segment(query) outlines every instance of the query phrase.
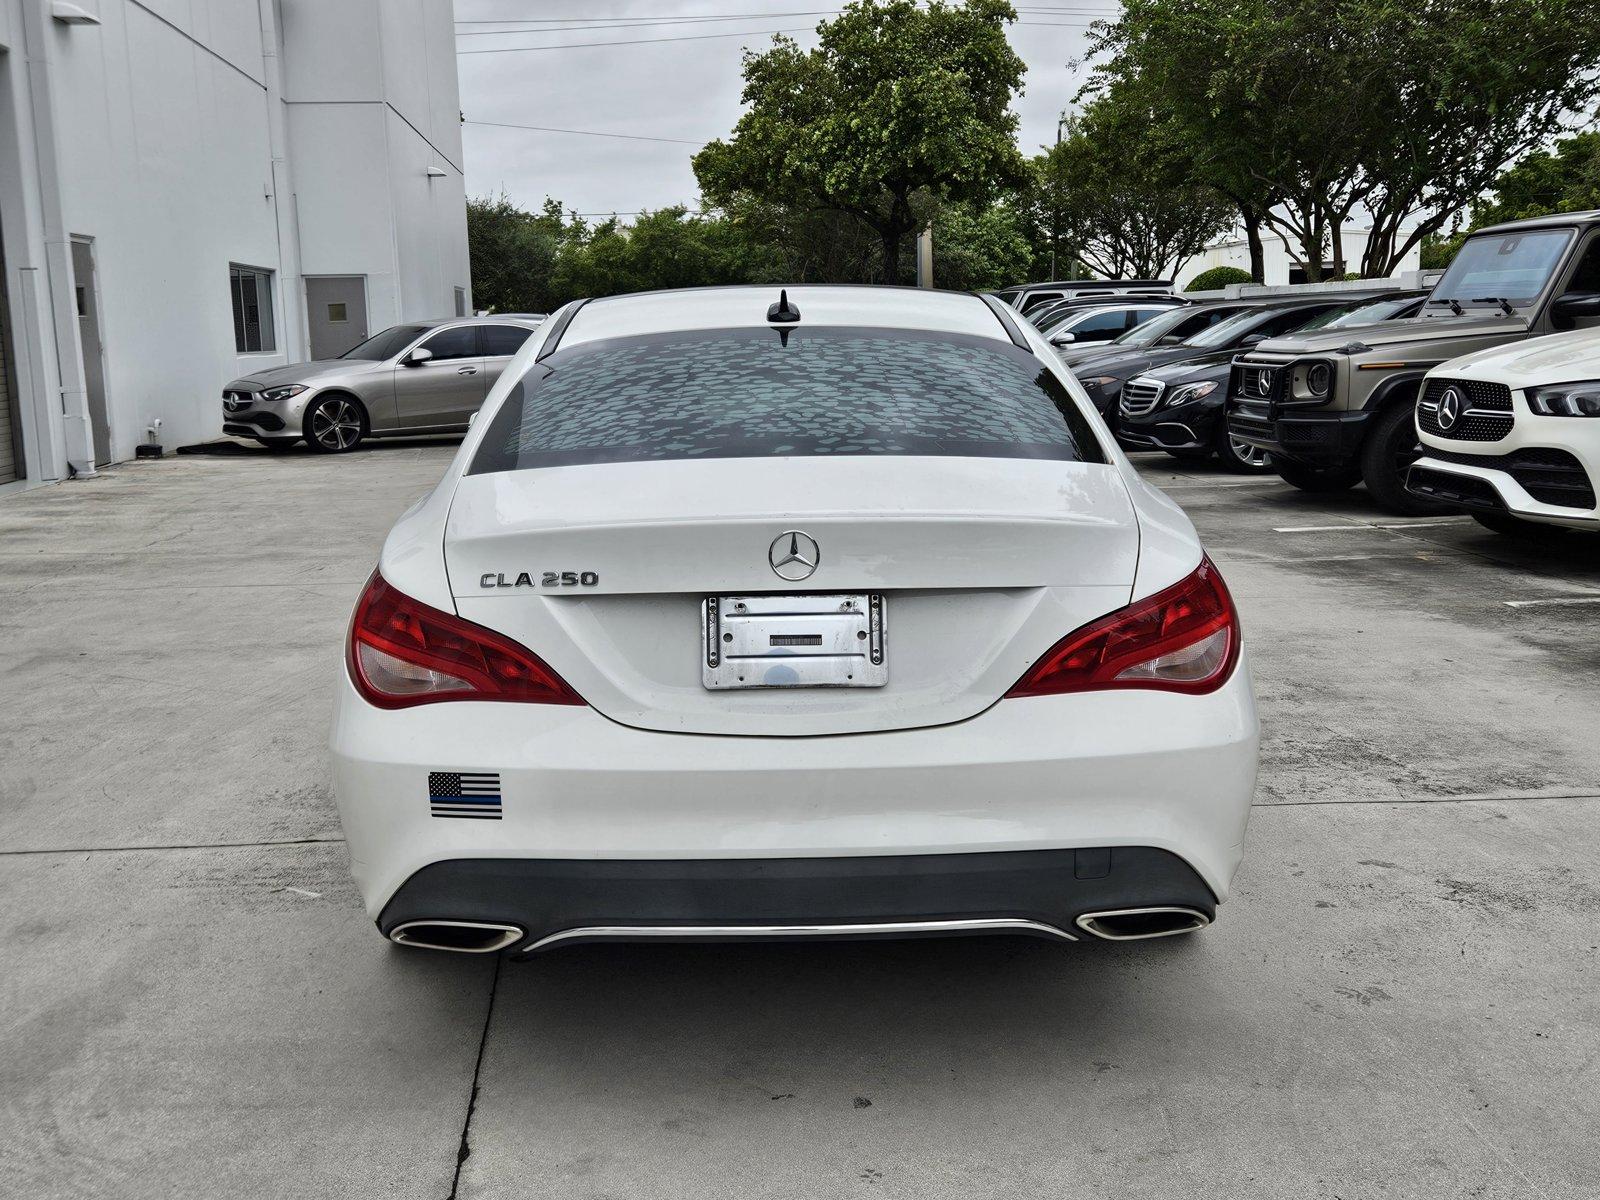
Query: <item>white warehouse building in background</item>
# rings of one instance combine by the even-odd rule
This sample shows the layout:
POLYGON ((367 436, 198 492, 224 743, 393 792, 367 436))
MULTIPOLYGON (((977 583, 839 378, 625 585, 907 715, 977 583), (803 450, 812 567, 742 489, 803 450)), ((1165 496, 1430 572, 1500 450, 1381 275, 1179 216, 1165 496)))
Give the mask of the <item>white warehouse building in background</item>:
MULTIPOLYGON (((1249 242, 1240 234, 1213 242, 1202 252, 1184 263, 1174 276, 1176 289, 1182 291, 1190 281, 1205 271, 1219 266, 1231 266, 1246 271, 1250 269, 1249 242)), ((1304 269, 1291 256, 1281 236, 1263 230, 1263 284, 1268 285, 1288 285, 1306 282, 1304 269)), ((1370 232, 1369 227, 1349 223, 1342 228, 1342 243, 1349 270, 1357 269, 1365 252, 1370 232)), ((1413 246, 1390 277, 1420 270, 1420 247, 1413 246)), ((1324 271, 1331 272, 1334 264, 1330 261, 1323 264, 1324 271)))
POLYGON ((389 324, 471 311, 452 0, 0 0, 0 237, 4 283, 0 320, 0 490, 54 480, 132 456, 156 418, 168 448, 221 434, 221 385, 261 367, 335 355, 389 324))

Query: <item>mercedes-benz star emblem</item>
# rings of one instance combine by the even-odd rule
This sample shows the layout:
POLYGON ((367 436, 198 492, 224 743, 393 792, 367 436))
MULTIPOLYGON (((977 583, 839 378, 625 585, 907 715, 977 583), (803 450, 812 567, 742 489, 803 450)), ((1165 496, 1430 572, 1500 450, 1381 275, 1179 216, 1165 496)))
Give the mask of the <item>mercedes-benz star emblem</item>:
POLYGON ((1267 369, 1262 369, 1257 372, 1256 382, 1258 394, 1264 397, 1271 393, 1273 379, 1272 372, 1267 369))
POLYGON ((1462 413, 1465 398, 1456 387, 1447 387, 1440 398, 1437 409, 1437 424, 1442 431, 1450 431, 1457 425, 1462 413))
POLYGON ((769 563, 776 574, 787 581, 796 582, 809 578, 815 571, 820 561, 820 552, 817 542, 806 533, 794 530, 782 532, 772 543, 769 549, 769 563))

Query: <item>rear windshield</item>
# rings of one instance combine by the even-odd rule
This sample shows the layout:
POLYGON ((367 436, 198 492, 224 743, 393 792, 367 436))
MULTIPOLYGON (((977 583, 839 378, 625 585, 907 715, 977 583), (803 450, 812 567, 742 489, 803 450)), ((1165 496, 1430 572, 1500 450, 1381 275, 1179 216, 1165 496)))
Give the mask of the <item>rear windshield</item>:
POLYGON ((560 351, 528 371, 493 417, 469 473, 616 462, 739 457, 917 455, 1107 461, 1082 413, 1062 383, 1029 352, 991 338, 869 328, 753 329, 677 333, 591 342, 560 351))

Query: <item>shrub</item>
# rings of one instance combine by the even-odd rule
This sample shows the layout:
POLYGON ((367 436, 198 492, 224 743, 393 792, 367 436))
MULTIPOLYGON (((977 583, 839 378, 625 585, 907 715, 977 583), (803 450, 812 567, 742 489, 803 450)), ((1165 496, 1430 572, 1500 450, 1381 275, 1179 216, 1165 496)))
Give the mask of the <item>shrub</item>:
POLYGON ((1245 284, 1253 282, 1253 278, 1248 271, 1232 266, 1216 266, 1200 273, 1184 288, 1186 292, 1206 291, 1220 289, 1231 284, 1245 284))

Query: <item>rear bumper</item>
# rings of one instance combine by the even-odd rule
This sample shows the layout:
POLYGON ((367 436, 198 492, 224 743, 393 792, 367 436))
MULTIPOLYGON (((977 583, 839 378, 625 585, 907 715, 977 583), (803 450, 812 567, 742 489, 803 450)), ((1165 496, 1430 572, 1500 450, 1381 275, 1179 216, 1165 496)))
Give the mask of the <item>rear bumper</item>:
POLYGON ((1321 467, 1345 465, 1357 459, 1371 414, 1366 411, 1290 415, 1258 405, 1241 405, 1230 402, 1226 419, 1230 435, 1236 440, 1268 451, 1281 458, 1321 467))
POLYGON ((381 711, 362 701, 341 669, 332 734, 332 780, 356 881, 375 920, 408 881, 433 864, 473 859, 620 861, 836 859, 1141 847, 1168 852, 1192 867, 1216 902, 1224 899, 1240 856, 1256 773, 1258 726, 1246 655, 1226 685, 1208 696, 1134 690, 1001 700, 974 718, 948 725, 845 736, 749 737, 665 733, 623 726, 586 707, 460 702, 381 711), (494 772, 501 800, 495 820, 431 816, 429 775, 434 772, 494 772))
POLYGON ((594 940, 740 940, 787 936, 856 937, 1008 932, 1070 940, 1089 937, 1095 924, 1078 922, 1089 914, 1152 908, 1184 910, 1194 925, 1210 923, 1217 899, 1193 868, 1172 853, 1145 846, 1026 852, 817 858, 575 861, 527 859, 458 859, 429 864, 406 880, 376 921, 386 937, 407 925, 438 920, 515 926, 522 935, 504 947, 523 952, 594 940))

